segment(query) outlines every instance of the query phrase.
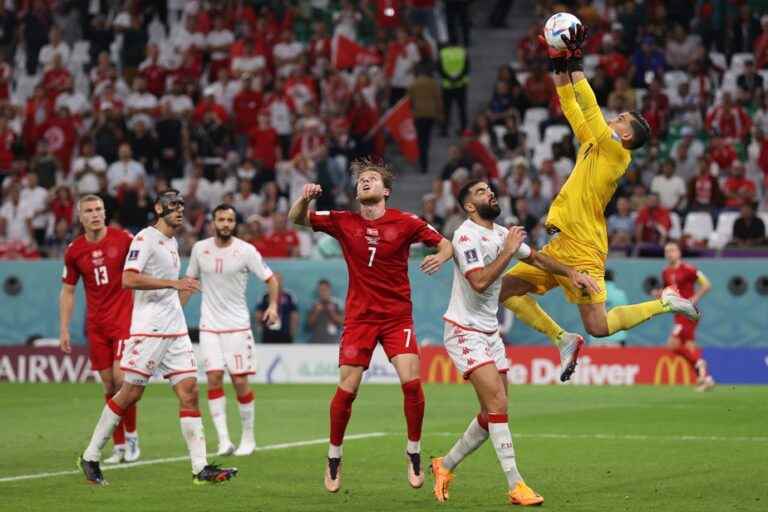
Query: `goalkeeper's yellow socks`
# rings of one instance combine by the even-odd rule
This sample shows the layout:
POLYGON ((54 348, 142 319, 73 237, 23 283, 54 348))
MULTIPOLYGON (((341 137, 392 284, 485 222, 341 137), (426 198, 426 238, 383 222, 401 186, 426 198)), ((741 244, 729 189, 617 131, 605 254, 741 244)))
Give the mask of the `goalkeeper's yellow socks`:
POLYGON ((522 296, 514 296, 509 298, 503 302, 504 307, 512 311, 518 319, 530 327, 544 334, 558 347, 562 341, 565 332, 538 304, 536 300, 528 295, 522 296))
POLYGON ((658 299, 641 303, 625 306, 618 306, 611 309, 607 314, 607 323, 609 335, 616 333, 618 331, 630 329, 644 322, 657 315, 668 312, 669 308, 658 299))

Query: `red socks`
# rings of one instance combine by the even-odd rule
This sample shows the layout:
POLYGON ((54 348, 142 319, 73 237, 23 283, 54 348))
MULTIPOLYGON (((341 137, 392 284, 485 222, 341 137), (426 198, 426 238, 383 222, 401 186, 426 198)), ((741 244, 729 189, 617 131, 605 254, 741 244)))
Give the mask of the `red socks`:
POLYGON ((504 424, 508 423, 508 415, 506 414, 497 414, 489 413, 488 416, 488 423, 502 423, 504 424))
POLYGON ((245 405, 250 403, 254 400, 254 396, 252 390, 245 395, 241 396, 237 396, 237 399, 240 404, 245 405))
POLYGON ((404 397, 404 410, 408 432, 408 439, 415 442, 420 440, 425 407, 425 399, 420 379, 418 378, 402 384, 404 397))
POLYGON ((696 363, 700 360, 701 356, 701 352, 699 348, 694 345, 690 343, 684 343, 674 349, 674 353, 683 357, 689 363, 695 374, 697 373, 696 363))
POLYGON ((480 427, 481 427, 485 430, 488 431, 488 416, 482 412, 477 415, 477 421, 480 427))
POLYGON ((351 416, 351 412, 352 404, 357 394, 351 393, 337 386, 336 392, 331 401, 330 406, 330 444, 337 446, 342 446, 345 430, 351 416))

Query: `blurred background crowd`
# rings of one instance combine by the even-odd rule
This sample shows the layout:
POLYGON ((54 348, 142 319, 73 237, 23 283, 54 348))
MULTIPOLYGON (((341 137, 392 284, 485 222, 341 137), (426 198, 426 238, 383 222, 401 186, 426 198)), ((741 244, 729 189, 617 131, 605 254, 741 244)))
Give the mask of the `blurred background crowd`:
POLYGON ((210 232, 209 212, 219 203, 233 204, 240 215, 240 236, 254 244, 266 257, 331 257, 340 254, 333 240, 291 227, 285 216, 304 183, 319 182, 325 190, 316 208, 354 208, 354 192, 348 170, 352 159, 372 154, 393 162, 400 176, 426 175, 433 189, 409 206, 449 237, 464 218, 454 196, 465 180, 478 176, 491 180, 504 210, 500 222, 524 225, 534 246, 544 245, 546 209, 570 173, 577 152, 547 69, 546 48, 536 39, 547 16, 561 9, 575 13, 591 30, 585 68, 606 118, 626 110, 640 111, 652 126, 652 143, 636 153, 606 213, 611 249, 616 254, 656 255, 667 240, 679 240, 691 251, 716 251, 765 245, 768 205, 768 7, 747 0, 537 2, 536 22, 509 52, 509 63, 500 68, 491 91, 468 87, 479 63, 471 62, 466 49, 484 45, 483 30, 503 30, 511 1, 496 1, 487 15, 468 0, 269 1, 97 0, 0 0, 0 258, 59 257, 79 230, 74 203, 80 194, 97 193, 105 200, 111 223, 135 232, 150 221, 154 195, 170 186, 179 189, 186 198, 186 224, 179 236, 182 252, 210 232), (405 162, 380 128, 387 111, 409 98, 420 155, 414 164, 405 162), (439 165, 430 160, 430 143, 439 138, 447 149, 439 165), (481 110, 468 111, 469 95, 484 98, 481 110))

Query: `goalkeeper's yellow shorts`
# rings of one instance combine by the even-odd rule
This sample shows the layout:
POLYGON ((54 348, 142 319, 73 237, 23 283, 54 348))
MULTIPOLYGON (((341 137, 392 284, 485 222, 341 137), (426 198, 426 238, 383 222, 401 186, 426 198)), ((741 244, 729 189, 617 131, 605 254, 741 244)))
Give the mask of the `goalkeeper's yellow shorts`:
POLYGON ((572 304, 596 304, 605 303, 607 296, 604 279, 605 265, 605 258, 602 253, 578 241, 568 237, 562 233, 559 233, 542 248, 541 253, 551 257, 564 264, 589 275, 598 283, 601 291, 597 294, 589 294, 586 290, 576 287, 567 277, 556 275, 523 262, 519 262, 504 274, 524 280, 534 286, 533 293, 543 294, 558 286, 562 287, 566 298, 572 304))

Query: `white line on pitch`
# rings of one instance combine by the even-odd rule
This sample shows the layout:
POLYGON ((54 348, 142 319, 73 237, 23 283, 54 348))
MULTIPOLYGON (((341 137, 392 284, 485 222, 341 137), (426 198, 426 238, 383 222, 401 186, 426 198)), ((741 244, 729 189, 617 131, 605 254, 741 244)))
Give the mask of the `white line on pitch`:
MULTIPOLYGON (((101 467, 103 471, 111 470, 126 469, 142 466, 175 462, 188 460, 190 456, 173 457, 147 460, 117 465, 109 465, 101 467)), ((327 443, 329 438, 324 438, 260 446, 256 448, 256 451, 265 451, 276 450, 307 446, 327 443)), ((0 478, 0 483, 6 482, 35 479, 77 474, 82 472, 78 470, 66 470, 68 471, 49 472, 0 478)), ((373 432, 371 433, 354 434, 345 436, 345 441, 350 440, 363 439, 386 436, 390 434, 379 432, 373 432)))
MULTIPOLYGON (((550 433, 518 433, 512 432, 514 438, 566 439, 588 439, 611 440, 666 441, 723 441, 746 442, 755 442, 759 443, 768 442, 768 437, 760 436, 730 436, 682 435, 674 436, 664 435, 660 436, 648 435, 639 435, 629 434, 625 435, 609 434, 572 434, 550 433)), ((433 433, 426 433, 425 436, 459 436, 463 433, 443 432, 437 432, 433 433)))

